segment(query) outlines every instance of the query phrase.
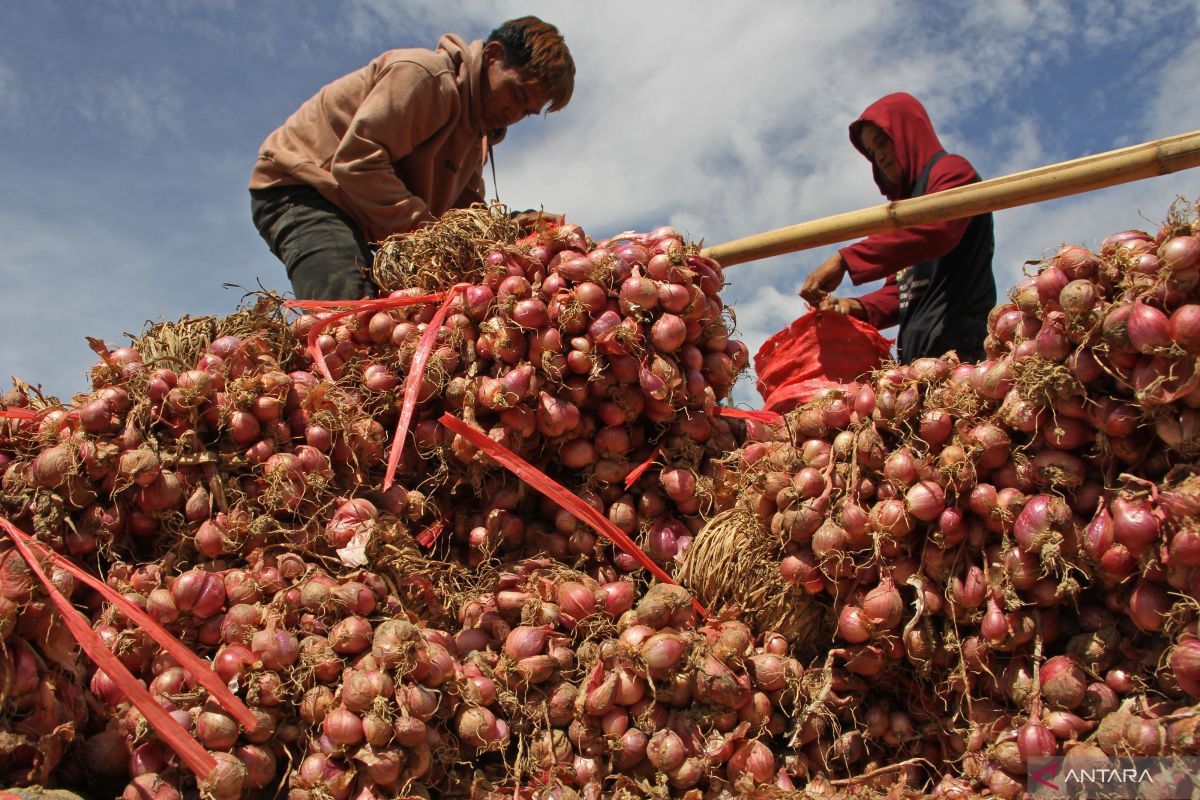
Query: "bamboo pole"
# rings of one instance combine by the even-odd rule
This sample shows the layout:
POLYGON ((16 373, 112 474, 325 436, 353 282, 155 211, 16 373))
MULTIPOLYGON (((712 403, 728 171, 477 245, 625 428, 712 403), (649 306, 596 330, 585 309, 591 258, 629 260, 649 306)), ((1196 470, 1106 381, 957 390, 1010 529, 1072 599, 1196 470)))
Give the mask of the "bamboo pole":
POLYGON ((1085 192, 1200 166, 1200 130, 996 178, 927 195, 835 215, 753 235, 705 248, 702 253, 728 266, 901 228, 965 217, 1085 192))

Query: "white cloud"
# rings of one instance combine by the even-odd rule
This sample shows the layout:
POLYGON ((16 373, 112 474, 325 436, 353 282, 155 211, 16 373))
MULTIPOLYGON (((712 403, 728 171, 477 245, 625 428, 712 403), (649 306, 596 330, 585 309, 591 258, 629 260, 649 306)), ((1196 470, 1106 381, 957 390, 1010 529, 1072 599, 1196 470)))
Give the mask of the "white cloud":
MULTIPOLYGON (((1155 81, 1156 95, 1150 106, 1148 115, 1152 131, 1159 137, 1196 130, 1200 116, 1200 70, 1200 47, 1185 47, 1179 49, 1173 58, 1168 61, 1155 81)), ((1195 13, 1200 20, 1200 5, 1195 13)))
POLYGON ((177 135, 182 129, 183 100, 175 83, 170 77, 147 78, 138 76, 122 76, 111 80, 104 79, 84 81, 79 90, 78 113, 90 124, 97 125, 121 138, 128 136, 137 144, 147 144, 162 136, 177 135))
MULTIPOLYGON (((420 2, 399 4, 385 0, 353 0, 346 5, 340 29, 350 42, 366 46, 378 41, 380 34, 397 33, 407 41, 418 40, 423 37, 414 36, 415 31, 429 31, 427 46, 431 46, 442 32, 459 32, 466 37, 468 28, 478 27, 478 22, 486 22, 486 15, 481 13, 483 6, 470 6, 465 4, 459 9, 450 4, 420 2)), ((417 46, 393 44, 388 47, 417 46)))
POLYGON ((1023 171, 1053 162, 1056 158, 1047 149, 1042 140, 1043 130, 1038 120, 1030 116, 1018 116, 1013 119, 1011 125, 1005 129, 992 132, 979 143, 983 145, 981 156, 977 161, 986 161, 991 168, 978 167, 986 178, 1023 171))
POLYGON ((0 331, 0 387, 12 375, 33 383, 44 382, 52 393, 66 394, 84 388, 83 373, 95 359, 86 346, 85 335, 118 340, 126 328, 139 328, 162 300, 149 276, 153 266, 130 252, 127 258, 100 265, 93 260, 97 253, 122 252, 129 245, 103 229, 83 221, 61 230, 32 218, 0 216, 0 239, 7 243, 0 261, 0 275, 7 301, 0 331))
POLYGON ((1164 16, 1193 6, 1186 0, 1170 0, 1163 2, 1156 0, 1092 0, 1088 5, 1088 12, 1083 18, 1080 32, 1088 46, 1108 45, 1126 40, 1151 19, 1164 16))

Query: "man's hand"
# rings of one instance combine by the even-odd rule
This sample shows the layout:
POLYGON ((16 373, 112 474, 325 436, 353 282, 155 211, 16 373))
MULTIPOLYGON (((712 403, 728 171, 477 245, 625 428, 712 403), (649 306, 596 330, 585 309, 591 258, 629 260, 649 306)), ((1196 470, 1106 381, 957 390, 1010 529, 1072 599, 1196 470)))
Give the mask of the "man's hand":
POLYGON ((832 257, 812 271, 806 278, 799 293, 801 297, 814 306, 818 306, 827 296, 839 286, 847 270, 846 264, 840 253, 835 253, 832 257))
POLYGON ((858 298, 840 298, 829 294, 820 302, 819 310, 830 311, 851 316, 867 322, 867 315, 865 307, 858 298))

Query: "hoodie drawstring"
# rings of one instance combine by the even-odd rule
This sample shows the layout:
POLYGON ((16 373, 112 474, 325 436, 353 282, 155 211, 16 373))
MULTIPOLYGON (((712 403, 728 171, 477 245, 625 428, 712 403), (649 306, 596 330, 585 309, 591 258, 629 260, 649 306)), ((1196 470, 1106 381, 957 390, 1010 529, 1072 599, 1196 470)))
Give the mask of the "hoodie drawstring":
POLYGON ((493 178, 493 184, 494 200, 499 203, 498 184, 497 182, 493 148, 489 139, 487 142, 487 158, 490 165, 493 178))

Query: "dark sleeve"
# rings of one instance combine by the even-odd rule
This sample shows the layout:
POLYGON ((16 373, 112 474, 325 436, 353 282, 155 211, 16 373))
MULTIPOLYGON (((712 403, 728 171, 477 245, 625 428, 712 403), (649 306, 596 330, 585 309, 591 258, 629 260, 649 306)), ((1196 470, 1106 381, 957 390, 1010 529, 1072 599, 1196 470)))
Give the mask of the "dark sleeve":
MULTIPOLYGON (((916 226, 874 235, 840 250, 853 283, 859 285, 890 276, 909 266, 945 255, 959 243, 971 221, 970 217, 942 222, 916 226)), ((960 156, 948 155, 936 164, 929 179, 927 195, 951 188, 977 182, 978 176, 968 162, 960 156)))
POLYGON ((867 321, 877 329, 882 330, 899 324, 899 297, 898 284, 895 275, 890 275, 880 289, 857 298, 862 303, 867 315, 867 321))

